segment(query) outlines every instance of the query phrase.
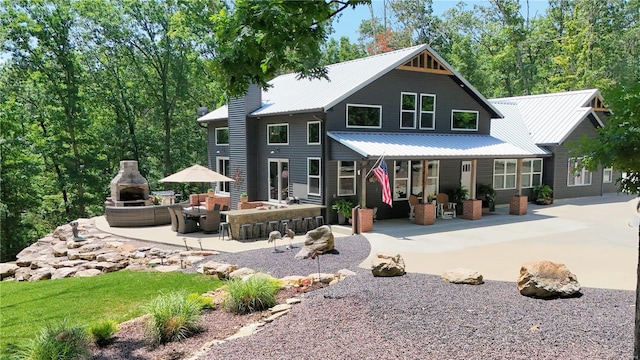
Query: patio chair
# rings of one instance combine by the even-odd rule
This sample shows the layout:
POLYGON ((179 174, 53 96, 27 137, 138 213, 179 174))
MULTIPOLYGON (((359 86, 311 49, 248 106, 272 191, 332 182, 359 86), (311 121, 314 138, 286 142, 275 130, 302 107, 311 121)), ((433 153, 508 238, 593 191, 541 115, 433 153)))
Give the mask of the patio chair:
POLYGON ((200 229, 205 233, 212 233, 218 231, 220 222, 220 216, 219 211, 214 210, 212 211, 206 211, 206 214, 200 217, 200 229))
POLYGON ((456 203, 449 202, 449 196, 445 193, 438 193, 436 197, 437 213, 442 218, 449 218, 456 217, 456 203))
POLYGON ((414 213, 415 207, 418 203, 419 205, 419 200, 417 196, 415 195, 410 195, 409 200, 410 211, 409 218, 412 222, 415 218, 415 211, 414 213))
POLYGON ((166 209, 168 210, 171 221, 171 230, 175 232, 177 232, 178 228, 178 221, 176 211, 176 207, 172 206, 171 206, 166 209))
POLYGON ((183 234, 195 232, 199 231, 199 227, 197 221, 188 218, 183 214, 181 212, 176 214, 178 216, 176 216, 178 220, 178 231, 176 232, 183 234))

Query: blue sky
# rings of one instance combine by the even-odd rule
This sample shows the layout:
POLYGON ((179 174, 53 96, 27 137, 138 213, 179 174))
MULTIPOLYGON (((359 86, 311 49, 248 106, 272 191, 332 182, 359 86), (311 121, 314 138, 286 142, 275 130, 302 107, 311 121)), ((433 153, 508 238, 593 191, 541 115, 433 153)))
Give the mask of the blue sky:
MULTIPOLYGON (((358 36, 357 30, 362 20, 369 19, 370 17, 368 6, 359 6, 354 9, 349 8, 344 10, 341 17, 334 24, 335 33, 330 36, 337 39, 343 36, 347 36, 353 42, 357 42, 358 36)), ((543 15, 548 5, 548 0, 529 0, 529 14, 530 18, 543 15)), ((439 15, 443 13, 447 10, 456 6, 460 1, 458 0, 433 0, 433 6, 434 14, 439 15)), ((382 15, 383 0, 372 0, 375 15, 380 18, 382 15)), ((473 1, 462 1, 470 9, 475 5, 488 5, 490 1, 482 0, 475 0, 473 1)), ((525 11, 526 0, 520 0, 522 7, 522 11, 525 11)))

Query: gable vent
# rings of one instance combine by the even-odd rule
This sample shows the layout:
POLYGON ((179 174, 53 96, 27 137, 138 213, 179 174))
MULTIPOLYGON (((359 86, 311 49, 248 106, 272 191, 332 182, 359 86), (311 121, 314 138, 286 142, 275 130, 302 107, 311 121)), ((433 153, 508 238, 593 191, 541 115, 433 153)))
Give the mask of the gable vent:
POLYGON ((599 96, 596 96, 591 100, 590 105, 594 110, 599 111, 610 111, 599 96))
POLYGON ((448 69, 439 61, 431 54, 427 51, 422 52, 413 58, 402 65, 398 67, 398 69, 424 72, 449 75, 452 75, 452 72, 448 69))

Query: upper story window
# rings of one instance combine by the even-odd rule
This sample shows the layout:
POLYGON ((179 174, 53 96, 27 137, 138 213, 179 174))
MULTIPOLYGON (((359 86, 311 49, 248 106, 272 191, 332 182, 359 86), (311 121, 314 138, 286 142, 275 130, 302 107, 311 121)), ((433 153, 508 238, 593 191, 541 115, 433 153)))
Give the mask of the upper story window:
POLYGON ((604 168, 603 171, 603 183, 612 183, 613 181, 613 169, 611 168, 604 168))
POLYGON ((472 131, 478 131, 478 111, 458 110, 452 110, 451 121, 451 130, 472 131))
POLYGON ((228 145, 229 143, 229 131, 228 127, 222 127, 220 128, 216 128, 215 131, 215 141, 216 145, 228 145))
POLYGON ((288 145, 288 132, 289 124, 267 124, 267 145, 288 145))
POLYGON ((411 93, 401 92, 401 103, 400 126, 401 129, 415 129, 416 125, 417 98, 417 93, 411 93))
POLYGON ((421 94, 420 109, 420 129, 433 130, 435 129, 435 108, 436 96, 429 94, 421 94))
POLYGON ((493 186, 495 190, 516 189, 517 160, 513 159, 505 160, 499 159, 494 160, 493 182, 493 186))
POLYGON ((583 165, 583 160, 582 156, 577 158, 570 158, 568 161, 568 177, 567 186, 580 186, 591 185, 592 177, 592 173, 586 169, 583 165))
POLYGON ((382 116, 382 106, 376 105, 359 105, 347 104, 346 108, 347 110, 347 127, 354 127, 381 128, 382 116))
POLYGON ((523 188, 528 188, 540 185, 542 184, 542 159, 523 159, 522 163, 522 167, 521 178, 523 188))
POLYGON ((312 122, 307 122, 307 144, 310 145, 318 145, 321 143, 320 138, 320 133, 321 125, 320 121, 310 121, 312 122))
POLYGON ((338 196, 355 195, 356 191, 356 182, 355 161, 338 161, 338 196))

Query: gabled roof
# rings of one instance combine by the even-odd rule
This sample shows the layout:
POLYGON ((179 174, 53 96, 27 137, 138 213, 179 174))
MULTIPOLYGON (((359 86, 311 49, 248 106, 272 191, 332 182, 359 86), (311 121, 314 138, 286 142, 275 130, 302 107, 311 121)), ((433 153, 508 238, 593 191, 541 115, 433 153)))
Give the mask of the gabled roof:
MULTIPOLYGON (((298 79, 297 74, 289 74, 278 76, 268 83, 272 86, 266 91, 262 91, 263 106, 249 115, 258 116, 315 111, 326 111, 356 92, 398 67, 408 68, 405 64, 426 51, 434 59, 439 63, 438 68, 444 73, 450 73, 454 80, 464 88, 495 117, 501 117, 499 111, 430 47, 425 44, 327 66, 327 75, 329 80, 323 79, 298 79)), ((199 122, 224 119, 228 119, 228 108, 223 106, 199 118, 199 122)))
POLYGON ((504 116, 504 118, 496 119, 491 119, 491 130, 490 134, 495 137, 525 150, 535 155, 550 155, 549 151, 538 146, 534 142, 521 116, 516 103, 496 102, 494 104, 504 116))
POLYGON ((488 135, 466 134, 403 133, 344 132, 331 132, 327 133, 330 138, 359 154, 365 158, 374 158, 383 155, 396 159, 438 158, 501 157, 528 157, 534 154, 517 146, 488 135))
MULTIPOLYGON (((562 144, 578 125, 591 114, 602 127, 604 125, 593 109, 591 102, 594 98, 602 99, 598 89, 590 89, 586 90, 557 93, 493 99, 488 100, 496 106, 504 110, 500 105, 516 105, 520 117, 524 123, 534 143, 538 145, 553 145, 562 144)), ((495 121, 492 119, 492 128, 495 121)))

